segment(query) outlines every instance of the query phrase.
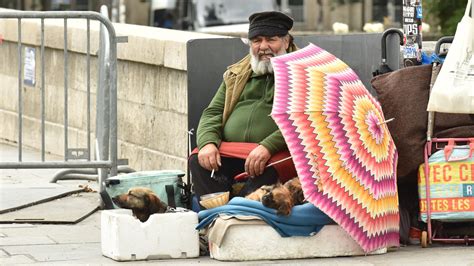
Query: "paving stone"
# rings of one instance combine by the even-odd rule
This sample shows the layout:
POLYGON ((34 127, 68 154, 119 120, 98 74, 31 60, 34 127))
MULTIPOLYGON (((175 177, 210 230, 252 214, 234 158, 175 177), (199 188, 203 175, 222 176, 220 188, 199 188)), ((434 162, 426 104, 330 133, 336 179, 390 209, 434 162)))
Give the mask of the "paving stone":
POLYGON ((3 246, 3 247, 7 246, 28 245, 37 245, 50 244, 54 244, 55 242, 50 238, 46 236, 9 236, 11 237, 6 237, 0 238, 0 247, 3 246))
POLYGON ((10 255, 2 249, 0 249, 0 258, 9 257, 10 255))
POLYGON ((54 228, 51 228, 48 233, 48 237, 59 243, 100 243, 101 237, 100 232, 100 228, 94 227, 96 226, 72 226, 68 231, 60 230, 54 230, 54 228), (82 237, 75 237, 80 236, 82 237))
POLYGON ((35 245, 9 246, 4 248, 9 254, 14 255, 27 254, 39 262, 54 262, 63 261, 80 260, 87 259, 92 257, 97 258, 102 258, 101 252, 100 243, 82 243, 80 244, 63 244, 35 245))
POLYGON ((23 255, 14 255, 16 256, 4 257, 0 257, 0 265, 13 265, 26 264, 35 263, 35 261, 27 256, 23 255))
POLYGON ((35 227, 34 225, 30 224, 0 224, 0 229, 4 229, 19 228, 31 228, 35 227))

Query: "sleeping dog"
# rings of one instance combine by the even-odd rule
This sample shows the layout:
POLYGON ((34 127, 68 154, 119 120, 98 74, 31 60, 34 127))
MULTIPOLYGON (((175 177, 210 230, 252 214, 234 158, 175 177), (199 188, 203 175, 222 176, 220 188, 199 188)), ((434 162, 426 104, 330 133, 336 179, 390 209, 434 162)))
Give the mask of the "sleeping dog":
POLYGON ((115 204, 121 208, 130 209, 132 210, 134 216, 142 222, 148 221, 149 216, 155 213, 165 213, 168 207, 167 204, 160 200, 158 196, 150 189, 145 187, 135 187, 129 189, 128 192, 114 197, 113 196, 112 200, 115 204))
POLYGON ((304 203, 304 197, 300 182, 298 176, 282 184, 278 183, 274 185, 265 185, 246 196, 247 200, 248 199, 259 201, 266 207, 276 209, 278 215, 290 215, 293 206, 298 205, 304 203))

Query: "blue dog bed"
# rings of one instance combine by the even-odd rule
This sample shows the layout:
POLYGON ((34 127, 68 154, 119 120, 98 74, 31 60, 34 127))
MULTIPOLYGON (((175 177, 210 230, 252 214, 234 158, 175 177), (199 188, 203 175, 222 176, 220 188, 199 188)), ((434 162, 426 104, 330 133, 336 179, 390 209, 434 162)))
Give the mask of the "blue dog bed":
POLYGON ((316 234, 325 225, 334 223, 327 215, 310 203, 294 206, 292 210, 291 215, 287 216, 277 215, 275 209, 267 208, 260 202, 239 197, 235 197, 227 203, 229 204, 207 210, 201 211, 198 213, 199 223, 196 229, 201 229, 207 226, 218 217, 219 214, 237 215, 258 216, 274 228, 282 237, 299 236, 310 236, 316 234))

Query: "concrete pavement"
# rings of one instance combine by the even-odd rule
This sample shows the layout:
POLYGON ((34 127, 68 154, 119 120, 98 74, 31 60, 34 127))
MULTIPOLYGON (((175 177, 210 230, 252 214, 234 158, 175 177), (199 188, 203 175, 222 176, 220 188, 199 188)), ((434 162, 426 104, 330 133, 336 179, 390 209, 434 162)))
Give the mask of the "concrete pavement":
MULTIPOLYGON (((221 264, 230 262, 222 262, 212 259, 207 256, 193 259, 160 260, 146 261, 118 262, 102 256, 100 238, 100 210, 78 223, 73 225, 59 224, 0 224, 0 265, 10 265, 37 264, 41 265, 62 264, 90 265, 127 264, 152 264, 156 263, 173 264, 221 264)), ((426 249, 416 245, 412 246, 406 246, 390 250, 387 254, 368 256, 306 259, 294 260, 274 260, 243 262, 232 262, 240 264, 289 264, 294 265, 307 264, 330 265, 462 265, 474 265, 474 246, 454 245, 445 245, 435 244, 426 249)), ((34 184, 47 184, 57 170, 9 170, 1 169, 0 174, 0 194, 2 185, 13 184, 28 186, 34 184)), ((16 160, 14 147, 0 143, 0 161, 12 161, 16 160)), ((71 186, 88 185, 93 188, 97 188, 97 183, 85 181, 58 181, 61 186, 71 186)), ((37 152, 30 150, 24 152, 26 158, 36 158, 37 152)), ((95 200, 99 200, 98 194, 95 200)))

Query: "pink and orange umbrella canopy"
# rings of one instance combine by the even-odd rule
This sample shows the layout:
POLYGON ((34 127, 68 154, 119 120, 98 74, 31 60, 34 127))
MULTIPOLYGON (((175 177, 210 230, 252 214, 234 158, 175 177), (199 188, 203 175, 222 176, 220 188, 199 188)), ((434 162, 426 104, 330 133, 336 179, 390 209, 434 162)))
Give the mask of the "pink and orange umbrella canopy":
POLYGON ((387 127, 380 105, 364 86, 356 74, 347 64, 328 52, 312 44, 292 53, 272 58, 275 75, 275 93, 272 114, 286 141, 296 167, 306 198, 340 225, 367 253, 381 248, 399 245, 399 221, 398 196, 396 182, 397 151, 387 127))

